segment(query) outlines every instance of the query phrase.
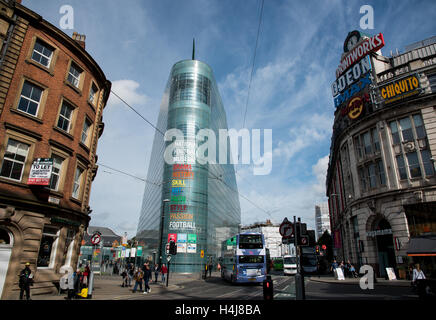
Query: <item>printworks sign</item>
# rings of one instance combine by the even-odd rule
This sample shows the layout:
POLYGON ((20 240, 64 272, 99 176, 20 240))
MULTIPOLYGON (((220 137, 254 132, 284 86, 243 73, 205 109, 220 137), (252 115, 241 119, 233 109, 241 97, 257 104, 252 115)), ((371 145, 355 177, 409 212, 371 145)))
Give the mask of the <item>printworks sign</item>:
POLYGON ((392 103, 396 101, 405 99, 420 93, 420 83, 417 73, 409 76, 389 83, 380 87, 379 88, 380 93, 384 103, 387 104, 392 103))
POLYGON ((50 180, 52 172, 53 163, 53 159, 49 158, 38 158, 33 161, 29 175, 27 185, 33 185, 50 186, 50 180))

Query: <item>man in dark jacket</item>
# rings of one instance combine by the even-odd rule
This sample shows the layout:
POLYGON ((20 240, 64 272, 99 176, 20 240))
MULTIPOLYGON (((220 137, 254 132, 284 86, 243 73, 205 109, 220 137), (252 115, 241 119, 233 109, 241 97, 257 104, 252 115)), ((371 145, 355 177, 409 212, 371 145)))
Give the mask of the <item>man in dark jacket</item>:
POLYGON ((152 272, 148 262, 145 262, 142 268, 144 275, 143 274, 144 282, 144 292, 142 293, 146 294, 150 292, 151 292, 151 290, 149 286, 149 281, 152 276, 152 272))
POLYGON ((30 266, 30 263, 26 263, 24 268, 20 273, 19 278, 20 296, 20 300, 23 300, 24 290, 26 293, 26 298, 27 300, 31 300, 30 295, 30 285, 33 285, 33 276, 29 266, 30 266))

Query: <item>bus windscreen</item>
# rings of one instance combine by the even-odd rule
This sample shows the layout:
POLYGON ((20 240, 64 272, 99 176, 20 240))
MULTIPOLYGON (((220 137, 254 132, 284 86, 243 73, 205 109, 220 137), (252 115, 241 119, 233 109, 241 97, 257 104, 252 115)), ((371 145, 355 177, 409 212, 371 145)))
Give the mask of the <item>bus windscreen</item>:
POLYGON ((296 264, 296 257, 285 257, 284 260, 284 262, 282 263, 287 264, 296 264))
POLYGON ((245 255, 243 256, 239 256, 239 263, 243 264, 244 263, 255 263, 259 264, 260 263, 264 263, 264 256, 249 255, 245 255))

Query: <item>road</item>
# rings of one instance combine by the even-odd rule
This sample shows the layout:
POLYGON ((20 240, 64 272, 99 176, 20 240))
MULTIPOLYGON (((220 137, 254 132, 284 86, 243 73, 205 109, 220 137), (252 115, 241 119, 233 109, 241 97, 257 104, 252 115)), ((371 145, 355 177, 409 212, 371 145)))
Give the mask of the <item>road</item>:
MULTIPOLYGON (((232 284, 216 276, 209 278, 206 280, 195 280, 184 283, 177 288, 169 291, 160 292, 160 293, 152 296, 140 294, 127 298, 131 300, 153 299, 164 300, 184 299, 207 300, 263 300, 263 288, 262 284, 251 283, 245 284, 232 284)), ((281 293, 285 290, 290 290, 293 284, 293 277, 287 277, 274 275, 273 279, 275 298, 278 299, 286 298, 290 299, 294 297, 290 295, 284 295, 281 293)), ((153 285, 151 285, 151 289, 153 290, 153 285)))

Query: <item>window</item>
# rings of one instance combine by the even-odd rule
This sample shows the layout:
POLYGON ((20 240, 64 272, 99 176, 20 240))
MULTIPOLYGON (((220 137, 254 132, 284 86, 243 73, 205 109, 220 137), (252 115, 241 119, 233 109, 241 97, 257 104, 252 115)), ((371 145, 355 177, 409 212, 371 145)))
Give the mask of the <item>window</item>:
POLYGON ((381 160, 377 162, 377 164, 378 176, 380 185, 386 185, 386 181, 384 169, 383 164, 383 163, 381 160))
POLYGON ((402 180, 405 179, 407 179, 407 175, 406 171, 405 166, 403 155, 399 155, 395 157, 397 158, 396 159, 401 181, 402 180))
POLYGON ((86 145, 87 143, 88 138, 89 134, 90 128, 92 124, 86 117, 85 119, 82 131, 81 138, 81 142, 86 145))
POLYGON ((372 138, 373 138, 374 150, 376 152, 380 151, 380 145, 378 133, 376 129, 374 127, 372 130, 371 128, 372 138))
POLYGON ((72 116, 74 108, 70 105, 64 101, 61 108, 59 116, 58 121, 57 127, 67 132, 69 132, 71 127, 71 124, 72 116))
POLYGON ((410 118, 408 117, 406 118, 400 119, 399 122, 400 124, 403 141, 413 141, 413 135, 410 118))
POLYGON ((427 139, 423 121, 420 114, 415 114, 410 116, 406 117, 390 122, 390 126, 394 144, 409 142, 412 147, 411 149, 406 143, 404 148, 398 149, 397 153, 401 154, 396 156, 399 173, 401 180, 409 178, 420 178, 424 176, 433 176, 435 172, 433 164, 431 160, 431 152, 427 149, 428 141, 421 141, 427 139), (402 139, 401 141, 398 132, 401 132, 402 139))
POLYGON ((375 164, 370 164, 368 167, 369 182, 370 188, 375 188, 377 186, 376 173, 375 164))
POLYGON ((50 46, 38 39, 39 40, 36 40, 31 58, 33 60, 46 67, 49 67, 51 60, 53 56, 54 49, 50 46))
POLYGON ((74 87, 79 88, 80 78, 82 71, 76 64, 72 62, 70 66, 70 69, 67 77, 67 81, 74 86, 74 87))
POLYGON ((61 157, 54 154, 52 156, 53 160, 53 164, 52 173, 50 181, 50 189, 57 191, 59 187, 60 176, 62 167, 62 164, 64 160, 65 159, 61 157))
POLYGON ((82 175, 84 171, 82 168, 78 167, 76 169, 74 180, 72 196, 77 199, 79 199, 80 193, 80 189, 81 185, 82 175))
POLYGON ((38 111, 38 107, 39 107, 43 90, 39 87, 27 81, 25 81, 23 85, 19 102, 17 109, 31 115, 36 116, 38 111))
POLYGON ((423 162, 424 170, 426 176, 431 176, 435 174, 434 169, 434 165, 432 161, 431 160, 431 155, 429 150, 422 150, 421 153, 421 157, 423 162))
POLYGON ((94 83, 92 83, 89 96, 89 102, 92 102, 90 103, 94 105, 96 104, 97 96, 98 89, 94 83))
POLYGON ((417 115, 413 115, 413 121, 415 126, 416 134, 416 135, 418 139, 422 139, 426 137, 426 136, 422 120, 421 116, 418 113, 417 115))
POLYGON ((393 144, 395 145, 400 143, 400 139, 397 125, 396 121, 392 121, 394 122, 390 122, 390 126, 393 140, 393 144))
POLYGON ((4 157, 1 171, 0 176, 16 180, 21 181, 23 171, 30 146, 13 139, 9 138, 4 157))
POLYGON ((51 263, 55 255, 55 251, 54 248, 56 248, 59 229, 51 226, 45 226, 43 230, 38 257, 37 263, 37 267, 51 267, 51 263))
POLYGON ((265 262, 264 261, 264 256, 250 255, 242 255, 244 256, 239 256, 239 262, 240 264, 247 263, 257 263, 257 264, 265 262))
POLYGON ((369 155, 372 154, 372 148, 370 132, 368 130, 363 136, 364 147, 365 155, 369 155))
POLYGON ((379 159, 374 162, 372 162, 358 168, 358 171, 360 179, 361 187, 363 192, 376 188, 381 187, 386 185, 386 181, 384 169, 382 160, 379 159))
POLYGON ((409 169, 410 176, 413 178, 421 177, 421 169, 419 163, 418 157, 416 152, 411 152, 413 153, 407 153, 407 158, 409 169))
POLYGON ((380 143, 378 135, 378 132, 376 128, 371 128, 371 129, 355 137, 354 140, 355 149, 359 160, 361 160, 367 156, 369 157, 380 152, 380 143))

